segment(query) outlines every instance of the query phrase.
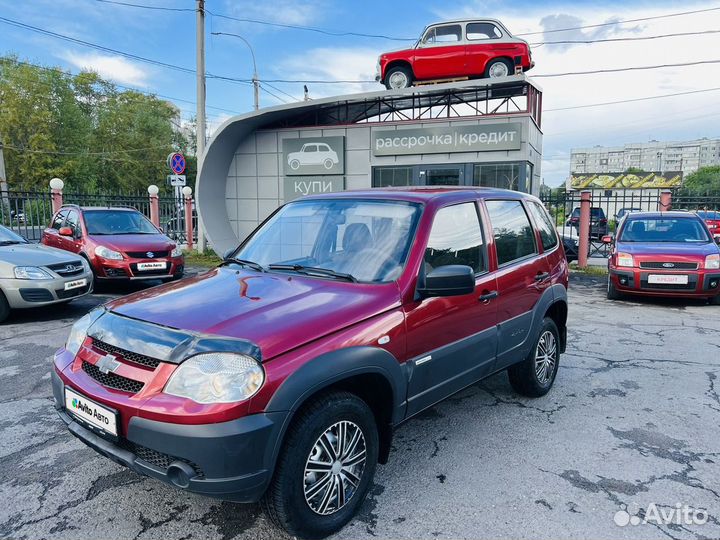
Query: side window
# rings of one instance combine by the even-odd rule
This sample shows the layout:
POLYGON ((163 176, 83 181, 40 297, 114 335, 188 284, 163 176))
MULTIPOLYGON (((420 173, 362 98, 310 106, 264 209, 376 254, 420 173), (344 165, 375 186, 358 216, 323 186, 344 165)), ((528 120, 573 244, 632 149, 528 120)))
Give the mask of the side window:
POLYGON ((424 38, 423 37, 423 42, 432 44, 439 43, 453 43, 460 42, 462 38, 461 35, 461 25, 447 25, 445 26, 439 26, 429 29, 424 38))
POLYGON ((434 219, 425 255, 426 271, 445 265, 466 265, 472 267, 476 274, 488 270, 484 255, 483 238, 475 203, 464 203, 443 208, 438 211, 434 219))
POLYGON ((549 215, 543 206, 534 202, 530 202, 528 206, 538 227, 544 251, 548 251, 555 247, 558 243, 557 233, 549 215))
POLYGON ((524 258, 537 252, 534 233, 528 217, 520 201, 510 200, 493 200, 485 202, 491 219, 499 266, 524 258))
POLYGON ((494 24, 485 22, 480 22, 478 23, 468 23, 466 29, 467 39, 472 41, 479 40, 497 39, 503 36, 500 31, 494 24))
POLYGON ((52 222, 51 227, 53 229, 58 230, 62 227, 68 212, 67 210, 64 210, 57 213, 52 222))
POLYGON ((78 236, 81 232, 79 224, 79 216, 77 212, 73 210, 68 213, 66 221, 66 226, 70 227, 73 232, 73 235, 78 236))

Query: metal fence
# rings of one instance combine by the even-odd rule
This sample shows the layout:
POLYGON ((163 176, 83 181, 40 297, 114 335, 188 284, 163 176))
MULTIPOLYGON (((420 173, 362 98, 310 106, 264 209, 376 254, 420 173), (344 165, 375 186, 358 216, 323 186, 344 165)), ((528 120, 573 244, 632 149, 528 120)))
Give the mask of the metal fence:
MULTIPOLYGON (((600 240, 603 235, 614 233, 621 218, 630 211, 658 211, 660 207, 660 190, 591 190, 591 218, 589 252, 589 257, 608 257, 610 248, 600 240)), ((567 192, 546 192, 541 195, 541 199, 554 219, 559 234, 567 238, 578 240, 581 192, 577 191, 567 192)), ((692 211, 705 210, 720 210, 720 192, 710 192, 703 194, 690 194, 679 190, 671 194, 671 209, 692 211)))
MULTIPOLYGON (((0 193, 0 223, 33 242, 39 242, 43 231, 49 224, 52 217, 52 201, 50 192, 16 191, 9 191, 0 193)), ((63 204, 76 204, 82 206, 121 207, 133 207, 150 218, 150 203, 148 194, 119 194, 105 193, 101 194, 71 193, 63 192, 63 204)), ((171 196, 159 196, 160 223, 162 230, 172 239, 180 243, 186 243, 185 222, 185 207, 183 198, 171 196)), ((193 229, 196 242, 197 238, 197 215, 193 210, 193 229)))

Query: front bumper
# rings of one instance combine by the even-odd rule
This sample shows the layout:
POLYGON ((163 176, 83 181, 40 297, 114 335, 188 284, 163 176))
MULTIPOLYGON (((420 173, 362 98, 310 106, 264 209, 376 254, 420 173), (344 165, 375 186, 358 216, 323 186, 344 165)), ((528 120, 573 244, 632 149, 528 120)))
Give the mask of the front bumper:
POLYGON ((98 280, 126 281, 179 278, 184 274, 184 256, 172 258, 171 257, 163 258, 160 262, 166 262, 166 268, 158 270, 139 270, 138 265, 144 263, 150 263, 159 262, 158 259, 137 259, 125 258, 121 260, 105 259, 97 258, 94 262, 96 276, 98 280))
POLYGON ((1 279, 0 288, 4 294, 11 308, 26 308, 39 307, 63 302, 89 294, 93 289, 93 275, 90 271, 70 277, 60 277, 43 280, 15 279, 1 279), (65 290, 65 284, 75 282, 84 279, 87 283, 83 286, 65 290))
POLYGON ((135 416, 130 419, 126 436, 111 440, 89 425, 67 412, 64 406, 64 384, 53 368, 52 381, 55 406, 59 416, 74 436, 104 456, 140 474, 154 478, 187 491, 229 501, 246 503, 258 501, 265 491, 272 474, 274 451, 286 413, 255 414, 222 423, 193 425, 161 422, 135 416))
POLYGON ((610 278, 618 291, 623 293, 653 296, 707 297, 712 297, 720 294, 720 272, 716 270, 712 271, 699 270, 691 271, 663 272, 659 270, 632 268, 610 268, 610 278), (650 284, 647 277, 651 274, 681 274, 688 275, 688 285, 676 285, 650 284))

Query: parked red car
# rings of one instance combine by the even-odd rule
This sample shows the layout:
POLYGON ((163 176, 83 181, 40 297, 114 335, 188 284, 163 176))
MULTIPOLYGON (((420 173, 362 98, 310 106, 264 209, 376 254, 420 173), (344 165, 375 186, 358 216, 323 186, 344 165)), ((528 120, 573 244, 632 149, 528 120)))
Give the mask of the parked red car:
POLYGON ((713 236, 720 236, 720 211, 707 211, 698 211, 697 214, 700 218, 704 220, 710 231, 713 236))
POLYGON ((417 81, 459 78, 490 78, 505 77, 514 74, 516 65, 521 67, 523 71, 529 70, 534 66, 529 45, 526 41, 513 36, 501 22, 493 19, 462 20, 437 23, 426 27, 421 36, 412 48, 381 54, 378 60, 376 80, 382 83, 389 89, 407 88, 417 81))
POLYGON ((652 296, 707 297, 712 304, 720 305, 720 249, 702 220, 696 215, 686 212, 632 212, 621 222, 616 239, 606 235, 602 241, 613 244, 609 262, 609 272, 607 294, 608 299, 619 299, 625 294, 652 296))
POLYGON ((538 199, 526 194, 496 189, 419 189, 341 192, 301 199, 282 206, 218 267, 205 274, 130 295, 93 310, 75 324, 65 346, 55 354, 52 375, 55 406, 72 434, 100 453, 129 468, 188 491, 237 502, 253 502, 263 497, 271 519, 294 536, 318 538, 339 530, 357 512, 371 484, 377 463, 387 461, 395 426, 484 377, 507 369, 511 385, 523 395, 542 396, 551 389, 566 340, 568 265, 551 219, 538 199))
POLYGON ((50 226, 43 231, 41 242, 46 245, 79 254, 89 262, 97 281, 159 279, 166 281, 182 277, 184 270, 184 259, 182 251, 175 243, 158 229, 141 213, 133 208, 101 207, 82 207, 75 205, 66 205, 53 216, 50 226))

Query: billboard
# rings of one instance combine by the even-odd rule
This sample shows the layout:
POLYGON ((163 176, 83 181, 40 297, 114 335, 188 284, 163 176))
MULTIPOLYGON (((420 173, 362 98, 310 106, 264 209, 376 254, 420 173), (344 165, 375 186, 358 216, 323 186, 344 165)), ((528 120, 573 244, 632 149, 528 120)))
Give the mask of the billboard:
POLYGON ((284 174, 290 176, 325 175, 341 175, 345 173, 344 166, 345 140, 343 136, 317 137, 297 139, 283 139, 282 144, 284 174))
POLYGON ((577 190, 582 189, 663 189, 680 187, 682 180, 682 172, 636 172, 632 173, 593 173, 571 174, 568 188, 577 190))

